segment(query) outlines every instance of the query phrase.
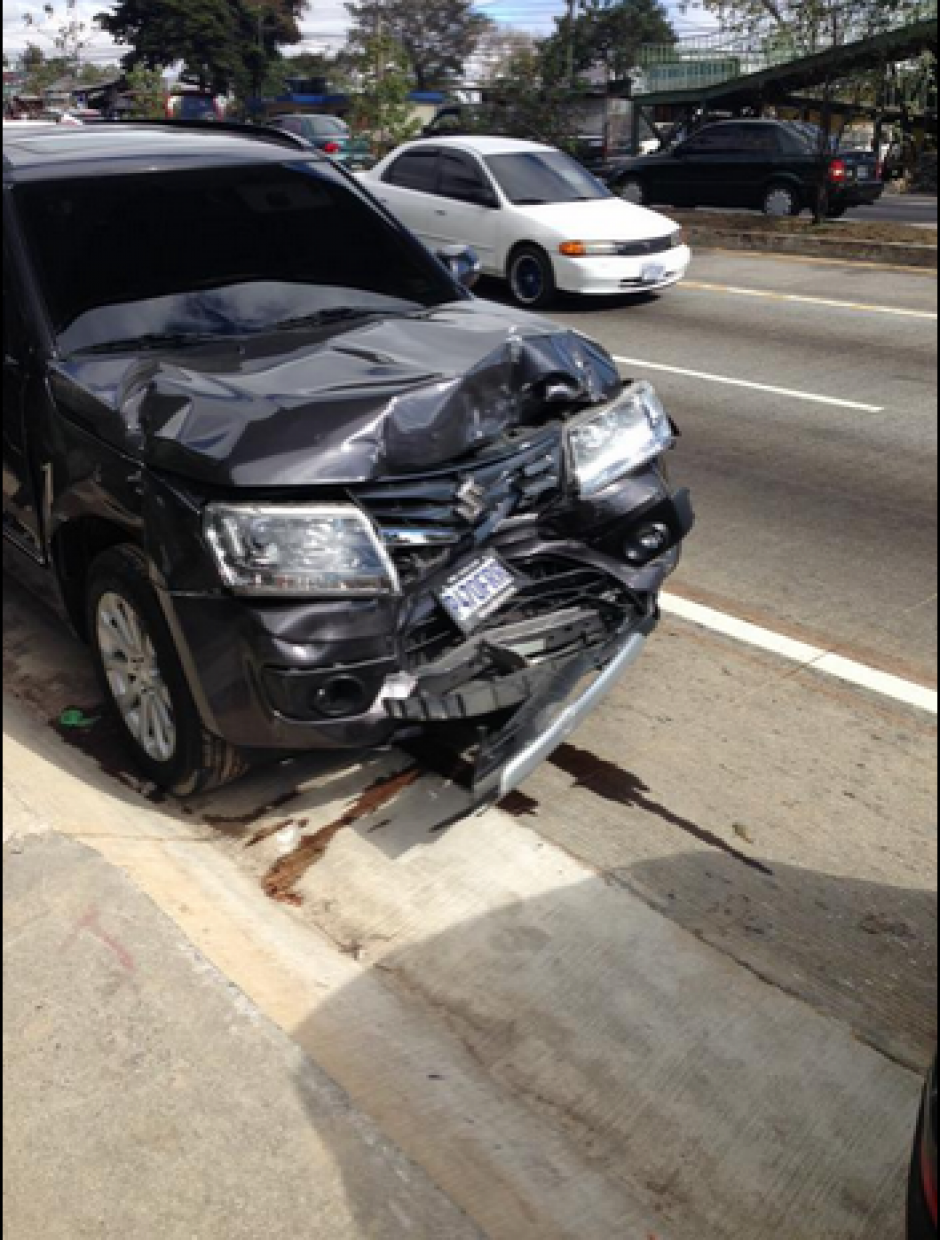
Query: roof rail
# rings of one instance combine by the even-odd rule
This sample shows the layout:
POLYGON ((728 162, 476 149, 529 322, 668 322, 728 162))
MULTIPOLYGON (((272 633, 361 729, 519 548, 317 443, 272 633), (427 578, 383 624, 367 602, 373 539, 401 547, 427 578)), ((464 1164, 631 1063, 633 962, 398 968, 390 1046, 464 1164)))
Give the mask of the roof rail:
POLYGON ((237 134, 250 139, 269 142, 301 150, 313 155, 319 155, 318 149, 301 136, 279 128, 226 120, 202 120, 167 118, 116 119, 102 118, 101 124, 124 126, 128 125, 209 133, 222 131, 237 134))

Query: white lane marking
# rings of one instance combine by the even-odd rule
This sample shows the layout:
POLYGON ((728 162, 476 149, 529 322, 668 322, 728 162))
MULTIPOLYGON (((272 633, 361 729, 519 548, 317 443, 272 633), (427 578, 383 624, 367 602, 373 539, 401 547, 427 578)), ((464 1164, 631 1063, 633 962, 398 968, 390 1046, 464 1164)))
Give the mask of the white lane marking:
POLYGON ((773 301, 808 305, 899 317, 933 321, 937 321, 939 313, 935 312, 823 298, 806 295, 784 294, 770 291, 687 280, 680 287, 697 291, 709 291, 773 301))
POLYGON ((641 368, 668 373, 714 383, 737 387, 805 402, 820 404, 875 414, 884 413, 884 407, 851 401, 739 379, 622 356, 615 356, 614 360, 620 365, 641 368))
POLYGON ((808 670, 817 671, 933 714, 938 712, 938 693, 916 683, 865 665, 672 594, 663 594, 660 601, 664 612, 736 640, 741 641, 798 664, 808 670))

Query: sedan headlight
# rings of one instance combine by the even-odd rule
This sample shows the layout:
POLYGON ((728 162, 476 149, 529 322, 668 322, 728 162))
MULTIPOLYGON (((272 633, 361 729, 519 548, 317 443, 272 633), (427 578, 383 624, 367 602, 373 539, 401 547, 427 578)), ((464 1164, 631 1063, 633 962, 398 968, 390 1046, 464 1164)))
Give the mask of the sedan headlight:
POLYGON ((586 495, 595 494, 620 477, 641 468, 673 446, 675 439, 673 426, 654 388, 647 382, 632 384, 617 401, 582 415, 569 425, 567 434, 571 464, 581 492, 586 495))
POLYGON ((211 503, 205 511, 206 536, 215 555, 223 581, 237 593, 272 596, 360 597, 395 594, 400 590, 396 570, 370 522, 359 509, 351 505, 309 505, 295 506, 211 503))
POLYGON ((606 256, 618 256, 621 251, 621 243, 612 241, 607 242, 601 241, 586 242, 582 241, 569 241, 561 244, 558 249, 563 256, 576 258, 606 256))

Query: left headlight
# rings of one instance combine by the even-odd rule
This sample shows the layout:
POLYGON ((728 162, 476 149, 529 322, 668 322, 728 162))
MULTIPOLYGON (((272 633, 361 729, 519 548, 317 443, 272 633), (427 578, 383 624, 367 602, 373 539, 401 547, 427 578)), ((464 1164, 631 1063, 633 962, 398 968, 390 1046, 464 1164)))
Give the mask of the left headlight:
POLYGON ((353 505, 302 505, 294 506, 210 503, 205 512, 205 533, 215 556, 224 583, 237 593, 263 596, 368 597, 398 593, 400 587, 396 570, 369 520, 353 505))
POLYGON ((630 386, 618 400, 582 415, 570 424, 567 434, 571 464, 582 495, 595 494, 620 477, 649 463, 674 445, 675 435, 672 424, 655 390, 649 383, 641 382, 630 386))

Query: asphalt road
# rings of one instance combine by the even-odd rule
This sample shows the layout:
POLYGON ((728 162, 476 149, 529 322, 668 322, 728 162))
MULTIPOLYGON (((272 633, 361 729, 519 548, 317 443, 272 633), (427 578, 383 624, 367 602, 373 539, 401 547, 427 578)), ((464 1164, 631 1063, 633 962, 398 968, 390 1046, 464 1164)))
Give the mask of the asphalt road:
POLYGON ((624 364, 625 373, 654 380, 684 434, 673 460, 674 476, 692 489, 699 520, 674 588, 682 594, 928 685, 935 681, 937 565, 936 278, 850 265, 815 264, 759 257, 703 254, 696 259, 687 283, 656 298, 613 307, 585 301, 565 304, 553 317, 601 340, 624 364))
POLYGON ((855 209, 847 213, 845 218, 849 220, 874 220, 919 225, 936 228, 938 221, 938 199, 936 195, 900 195, 887 193, 879 202, 869 207, 855 209))

